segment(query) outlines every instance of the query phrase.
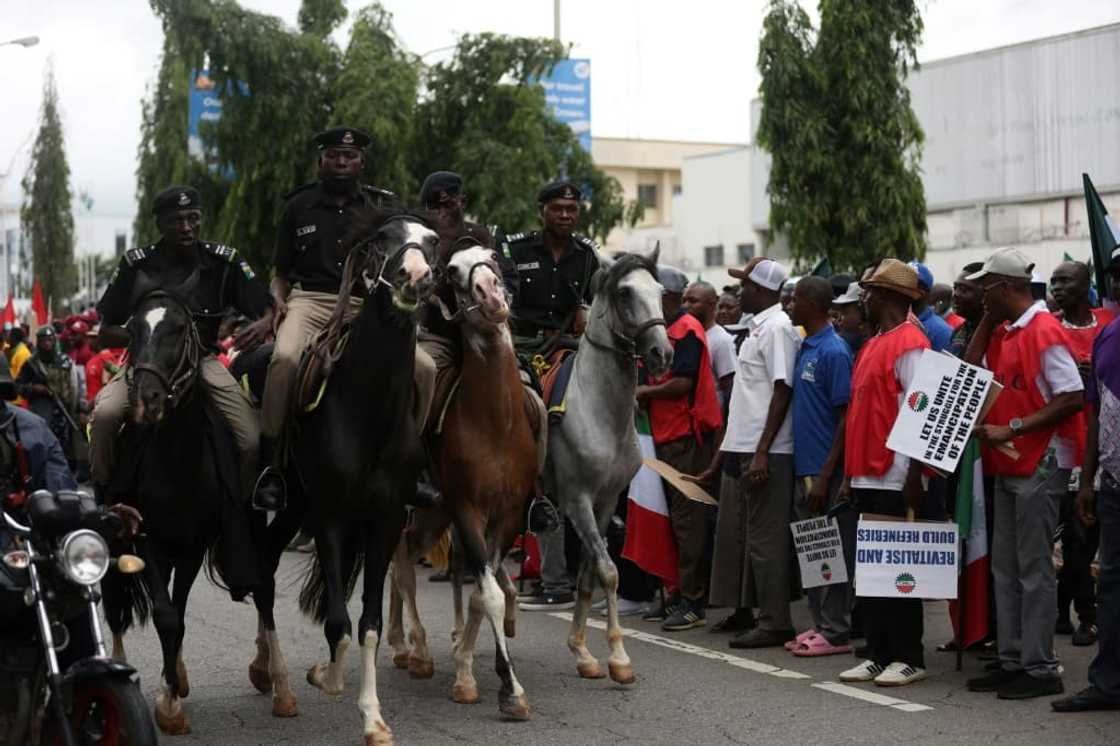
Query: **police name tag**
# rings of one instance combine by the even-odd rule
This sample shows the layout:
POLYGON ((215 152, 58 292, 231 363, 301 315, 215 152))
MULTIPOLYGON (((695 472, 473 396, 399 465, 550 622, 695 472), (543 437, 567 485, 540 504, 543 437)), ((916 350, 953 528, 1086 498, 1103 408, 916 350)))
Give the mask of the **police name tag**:
POLYGON ((296 233, 297 237, 301 237, 316 232, 317 226, 313 224, 311 225, 304 226, 297 228, 296 233))
POLYGON ((519 271, 538 269, 540 268, 540 263, 535 261, 535 262, 526 263, 522 264, 517 264, 515 268, 519 271))

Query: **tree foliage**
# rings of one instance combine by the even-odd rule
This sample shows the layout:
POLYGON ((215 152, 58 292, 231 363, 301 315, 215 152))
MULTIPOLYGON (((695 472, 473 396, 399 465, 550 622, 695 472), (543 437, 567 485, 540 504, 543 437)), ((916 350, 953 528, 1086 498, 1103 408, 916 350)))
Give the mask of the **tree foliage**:
POLYGON ((391 14, 376 2, 357 11, 345 51, 330 38, 347 13, 341 0, 302 0, 298 29, 287 28, 279 19, 245 10, 233 0, 149 0, 163 24, 166 40, 159 80, 145 107, 138 179, 138 227, 152 230, 145 216, 155 192, 174 181, 188 181, 203 192, 206 236, 237 247, 262 271, 270 265, 278 216, 288 191, 314 178, 316 154, 311 138, 315 132, 340 123, 368 130, 374 139, 366 153, 365 180, 414 201, 422 179, 433 170, 450 169, 463 173, 471 199, 470 212, 483 222, 498 223, 509 232, 537 225, 535 195, 542 183, 563 174, 586 185, 592 201, 584 229, 601 237, 623 220, 626 212, 618 182, 596 169, 571 132, 547 113, 541 90, 529 82, 565 55, 566 49, 550 40, 518 39, 487 34, 461 37, 454 60, 425 70, 419 58, 400 47, 393 31, 391 14), (187 71, 207 67, 224 104, 221 120, 202 124, 200 131, 214 162, 208 166, 188 160, 185 169, 187 71))
POLYGON ((762 109, 756 141, 773 156, 769 184, 771 227, 787 235, 795 258, 806 263, 826 256, 836 268, 858 268, 885 255, 906 259, 925 256, 926 208, 920 173, 921 146, 925 136, 911 107, 905 80, 915 61, 923 27, 917 0, 821 0, 819 34, 795 0, 772 0, 764 23, 759 55, 762 109))
POLYGON ((65 151, 64 135, 58 107, 58 95, 52 68, 48 67, 45 77, 38 132, 32 150, 27 172, 21 183, 24 195, 20 217, 23 228, 30 243, 35 277, 40 281, 44 297, 49 300, 56 314, 66 307, 68 300, 77 288, 77 271, 74 261, 74 221, 71 209, 72 196, 69 181, 70 172, 65 151))

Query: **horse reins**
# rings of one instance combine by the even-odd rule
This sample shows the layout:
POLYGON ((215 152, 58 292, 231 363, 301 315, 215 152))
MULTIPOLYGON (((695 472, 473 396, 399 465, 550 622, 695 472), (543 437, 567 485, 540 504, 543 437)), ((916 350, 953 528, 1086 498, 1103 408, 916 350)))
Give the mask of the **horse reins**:
POLYGON ((146 372, 156 377, 168 392, 165 400, 168 407, 173 407, 191 390, 198 375, 202 345, 194 315, 190 310, 186 303, 167 291, 158 291, 150 294, 144 300, 151 298, 165 298, 179 305, 185 312, 190 322, 187 326, 186 343, 182 345, 179 358, 170 375, 166 374, 157 366, 147 363, 135 363, 126 368, 126 381, 131 391, 135 385, 135 373, 146 372))
MULTIPOLYGON (((596 340, 592 335, 590 325, 583 335, 592 346, 616 354, 640 359, 641 357, 637 352, 637 344, 642 335, 650 329, 658 326, 667 327, 667 321, 662 317, 647 319, 637 327, 632 336, 628 336, 619 332, 608 322, 607 327, 616 346, 596 340)), ((619 316, 614 308, 613 298, 608 306, 614 316, 619 316)))

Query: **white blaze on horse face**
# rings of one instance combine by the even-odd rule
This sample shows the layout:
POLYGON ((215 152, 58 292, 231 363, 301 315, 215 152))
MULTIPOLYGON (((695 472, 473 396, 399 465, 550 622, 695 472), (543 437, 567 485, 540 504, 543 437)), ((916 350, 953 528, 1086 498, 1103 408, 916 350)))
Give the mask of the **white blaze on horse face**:
POLYGON ((156 328, 164 319, 167 311, 166 307, 151 308, 145 315, 143 320, 148 327, 150 334, 154 335, 156 328))
MULTIPOLYGON (((431 269, 423 252, 415 247, 406 250, 402 260, 402 265, 409 278, 409 285, 416 285, 431 275, 431 269)), ((433 231, 418 223, 409 222, 405 224, 406 232, 405 243, 412 243, 422 246, 432 243, 438 238, 433 231)))
POLYGON ((479 246, 457 252, 449 261, 449 266, 455 270, 451 272, 459 293, 469 296, 472 303, 477 303, 481 308, 487 320, 495 324, 504 322, 509 314, 509 306, 503 283, 491 264, 497 260, 495 254, 492 250, 479 246))

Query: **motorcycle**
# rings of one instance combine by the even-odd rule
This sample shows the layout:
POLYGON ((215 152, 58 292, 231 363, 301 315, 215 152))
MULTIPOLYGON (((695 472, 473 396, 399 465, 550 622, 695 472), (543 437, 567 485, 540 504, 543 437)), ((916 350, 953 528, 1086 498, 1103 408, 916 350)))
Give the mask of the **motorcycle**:
POLYGON ((17 505, 10 499, 4 502, 0 538, 0 746, 32 744, 75 746, 90 744, 145 746, 158 743, 155 726, 142 694, 135 668, 108 658, 101 627, 99 582, 110 569, 128 574, 143 570, 143 561, 132 555, 111 556, 107 537, 117 537, 124 525, 122 516, 99 507, 93 498, 82 493, 38 490, 17 505))

